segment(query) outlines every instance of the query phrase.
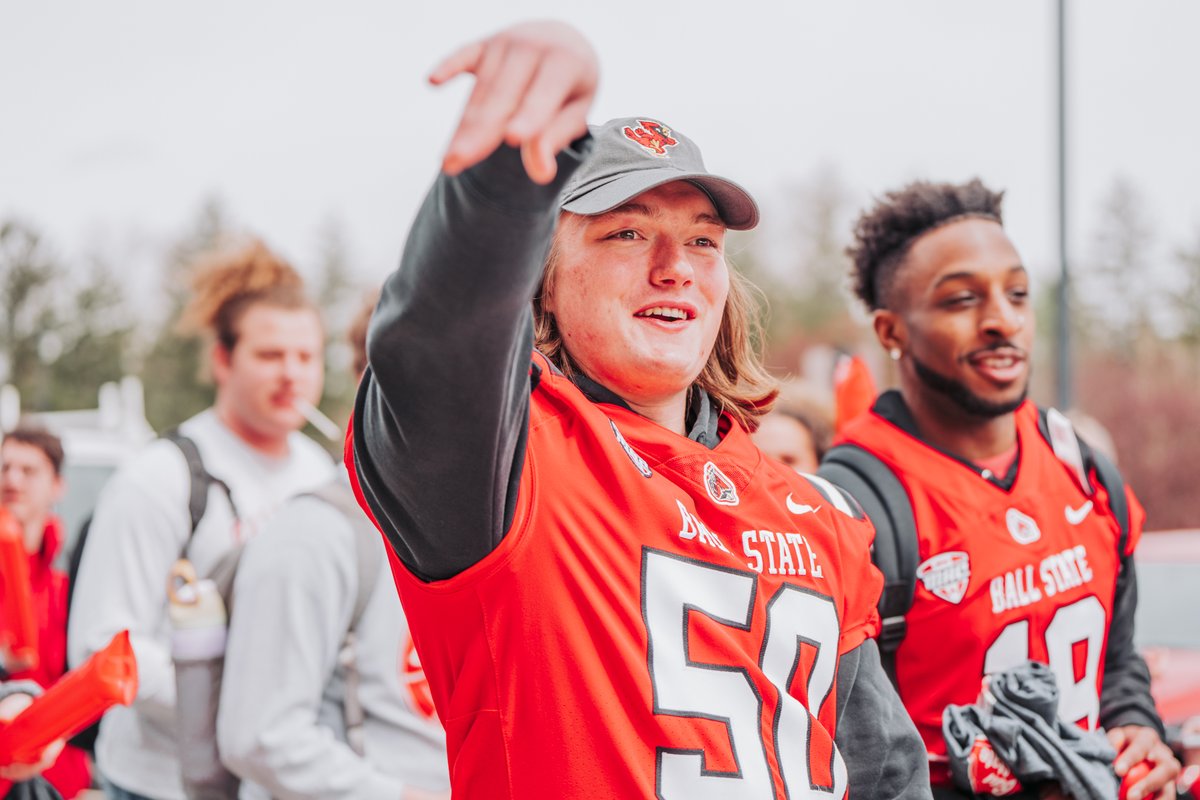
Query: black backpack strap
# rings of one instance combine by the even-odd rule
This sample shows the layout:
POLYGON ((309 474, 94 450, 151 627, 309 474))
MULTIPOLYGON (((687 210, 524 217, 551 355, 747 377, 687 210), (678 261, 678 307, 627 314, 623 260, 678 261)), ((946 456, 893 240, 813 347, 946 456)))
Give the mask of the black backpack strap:
POLYGON ((1089 447, 1092 466, 1095 470, 1098 481, 1104 486, 1109 498, 1109 506, 1120 527, 1120 536, 1118 550, 1118 557, 1123 558, 1130 534, 1130 509, 1122 475, 1116 466, 1107 456, 1089 447))
POLYGON ((344 671, 343 714, 347 744, 359 755, 365 754, 364 730, 365 714, 359 694, 360 676, 357 654, 358 626, 378 581, 381 570, 379 559, 383 554, 382 536, 358 504, 349 485, 342 482, 333 482, 314 490, 310 494, 325 501, 341 513, 351 528, 354 536, 357 578, 357 592, 350 621, 338 654, 338 661, 344 671))
POLYGON ((1050 445, 1055 455, 1070 471, 1076 483, 1086 496, 1091 496, 1094 492, 1089 476, 1087 459, 1084 452, 1086 446, 1078 436, 1068 417, 1055 409, 1039 409, 1039 430, 1050 445))
POLYGON ((206 511, 210 486, 215 485, 223 491, 236 519, 237 511, 230 490, 225 482, 209 473, 204 465, 198 448, 193 440, 180 432, 178 428, 171 428, 163 433, 161 438, 168 440, 177 446, 184 456, 188 468, 190 484, 189 504, 190 530, 181 554, 181 558, 186 554, 192 538, 206 511))
POLYGON ((829 450, 823 458, 819 474, 849 492, 859 503, 875 527, 876 535, 872 551, 872 559, 884 576, 884 585, 879 604, 882 626, 878 643, 885 666, 894 679, 894 654, 906 633, 905 617, 913 604, 919 555, 916 522, 907 490, 889 467, 873 454, 854 444, 841 444, 829 450))
POLYGON ((350 630, 355 630, 369 600, 379 576, 380 570, 378 566, 380 557, 386 555, 382 547, 382 536, 359 505, 350 486, 340 481, 329 483, 311 491, 310 494, 326 502, 340 512, 354 531, 357 575, 359 587, 349 626, 350 630))
POLYGON ((1080 437, 1066 416, 1055 409, 1039 409, 1038 429, 1056 454, 1072 473, 1081 489, 1089 498, 1095 494, 1089 476, 1093 471, 1096 478, 1105 489, 1109 498, 1109 507, 1118 523, 1120 530, 1118 557, 1123 558, 1131 528, 1130 509, 1122 475, 1111 460, 1080 437))

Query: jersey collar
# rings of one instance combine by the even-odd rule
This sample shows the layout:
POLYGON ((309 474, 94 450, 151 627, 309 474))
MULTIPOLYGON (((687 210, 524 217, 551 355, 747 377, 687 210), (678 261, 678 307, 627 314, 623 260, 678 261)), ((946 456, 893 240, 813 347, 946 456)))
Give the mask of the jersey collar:
MULTIPOLYGON (((1006 475, 1002 476, 995 475, 989 470, 982 469, 975 463, 933 445, 920 436, 914 419, 900 392, 894 388, 881 394, 872 408, 872 413, 947 457, 962 464, 978 474, 984 479, 1001 489, 1007 491, 1011 489, 1016 479, 1020 460, 1020 449, 1012 462, 1006 475)), ((1021 440, 1018 436, 1018 447, 1021 440)))
MULTIPOLYGON (((697 385, 693 385, 689 397, 685 422, 688 428, 688 438, 712 450, 720 441, 719 426, 719 412, 708 394, 697 385)), ((615 393, 580 372, 576 372, 571 379, 577 388, 592 402, 610 404, 632 411, 629 405, 615 393)))

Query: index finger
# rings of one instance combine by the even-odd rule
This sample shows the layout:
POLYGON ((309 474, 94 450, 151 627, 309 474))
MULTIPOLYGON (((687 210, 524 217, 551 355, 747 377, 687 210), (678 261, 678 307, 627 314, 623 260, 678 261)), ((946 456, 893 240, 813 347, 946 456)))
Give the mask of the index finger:
POLYGON ((518 145, 539 134, 544 138, 547 131, 567 110, 581 122, 568 138, 568 142, 586 130, 586 113, 596 89, 597 76, 589 66, 576 64, 560 55, 553 56, 540 66, 508 125, 507 136, 510 145, 518 145))
POLYGON ((428 80, 435 85, 439 85, 465 72, 472 72, 479 64, 483 51, 483 41, 476 41, 460 48, 438 64, 430 74, 428 80))
POLYGON ((501 41, 484 46, 479 62, 472 71, 476 74, 476 85, 462 113, 458 127, 452 137, 443 162, 443 168, 449 174, 454 174, 477 163, 496 149, 504 139, 507 124, 537 67, 538 54, 528 48, 507 46, 501 41))
POLYGON ((587 129, 586 120, 587 100, 582 99, 569 104, 560 111, 558 116, 548 124, 539 136, 523 143, 521 149, 523 162, 530 178, 536 182, 545 185, 552 181, 557 171, 556 155, 587 129))

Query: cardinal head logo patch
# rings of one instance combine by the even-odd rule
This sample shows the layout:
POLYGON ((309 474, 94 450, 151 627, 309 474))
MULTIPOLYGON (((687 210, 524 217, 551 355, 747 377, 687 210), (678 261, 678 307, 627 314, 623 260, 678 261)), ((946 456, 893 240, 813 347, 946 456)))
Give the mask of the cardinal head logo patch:
POLYGON ((713 462, 709 461, 704 464, 704 482, 707 493, 714 502, 721 505, 734 506, 738 505, 740 501, 735 485, 713 462))
POLYGON ((1039 540, 1041 536, 1040 529, 1034 519, 1014 508, 1010 508, 1006 513, 1006 523, 1009 531, 1014 540, 1021 544, 1030 544, 1039 540))

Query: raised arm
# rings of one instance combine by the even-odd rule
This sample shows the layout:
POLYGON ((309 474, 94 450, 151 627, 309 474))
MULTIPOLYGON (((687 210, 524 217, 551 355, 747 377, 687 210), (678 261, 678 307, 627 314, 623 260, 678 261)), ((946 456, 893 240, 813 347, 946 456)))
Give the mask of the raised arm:
POLYGON ((520 25, 456 51, 434 71, 430 80, 437 85, 465 72, 474 75, 477 82, 443 160, 443 168, 413 224, 399 269, 387 280, 368 335, 369 369, 360 388, 354 420, 354 466, 366 499, 401 560, 416 574, 427 579, 448 578, 482 559, 496 547, 511 521, 515 487, 523 463, 529 399, 529 359, 533 341, 530 302, 538 284, 558 213, 557 193, 587 150, 585 115, 596 89, 597 64, 590 46, 575 30, 555 22, 520 25))

